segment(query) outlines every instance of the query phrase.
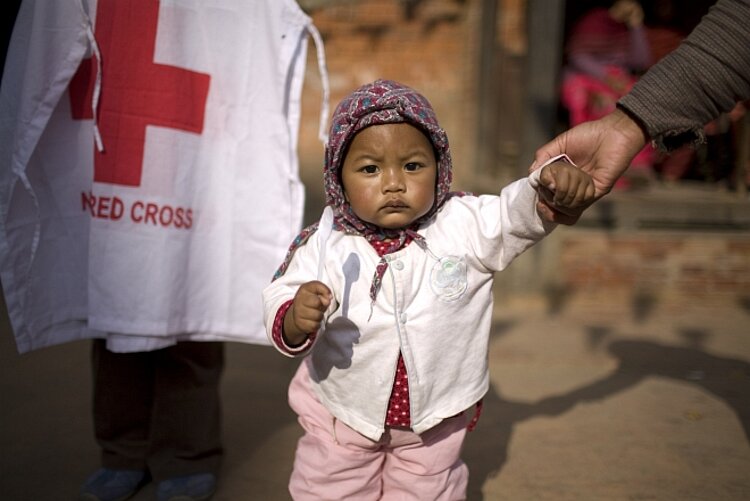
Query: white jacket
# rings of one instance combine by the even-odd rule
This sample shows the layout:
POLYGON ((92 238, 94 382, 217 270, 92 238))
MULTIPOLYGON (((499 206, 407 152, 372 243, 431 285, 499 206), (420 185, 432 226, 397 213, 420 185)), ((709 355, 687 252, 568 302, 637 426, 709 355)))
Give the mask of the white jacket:
MULTIPOLYGON (((487 355, 493 303, 492 290, 493 273, 507 267, 513 259, 551 231, 553 226, 542 222, 535 209, 539 171, 504 188, 501 195, 468 196, 449 199, 435 217, 418 229, 428 244, 427 252, 414 243, 386 256, 389 265, 375 303, 371 304, 369 291, 379 258, 373 247, 363 238, 334 231, 327 240, 322 281, 332 290, 334 300, 326 315, 325 325, 317 337, 308 361, 313 385, 321 401, 334 416, 367 437, 376 440, 382 435, 399 353, 403 355, 409 378, 412 430, 421 433, 476 403, 489 388, 487 355)), ((304 245, 297 249, 286 273, 268 286, 263 293, 266 329, 270 337, 276 312, 283 303, 292 299, 300 284, 316 279, 321 243, 316 231, 304 245)))

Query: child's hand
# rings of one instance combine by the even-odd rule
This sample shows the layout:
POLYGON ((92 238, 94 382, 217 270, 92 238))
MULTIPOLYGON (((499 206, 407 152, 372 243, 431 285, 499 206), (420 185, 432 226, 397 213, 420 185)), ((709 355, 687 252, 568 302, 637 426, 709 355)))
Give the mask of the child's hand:
POLYGON ((284 320, 284 336, 287 342, 292 346, 301 344, 309 333, 313 333, 319 330, 325 312, 332 300, 332 295, 328 287, 319 281, 311 281, 301 285, 293 300, 293 304, 286 313, 284 320))
POLYGON ((540 175, 540 181, 541 185, 539 189, 540 200, 537 204, 537 209, 543 217, 551 219, 553 215, 550 206, 560 213, 555 218, 558 222, 569 225, 575 223, 586 208, 595 201, 595 188, 592 178, 585 172, 566 162, 558 161, 544 167, 540 175))

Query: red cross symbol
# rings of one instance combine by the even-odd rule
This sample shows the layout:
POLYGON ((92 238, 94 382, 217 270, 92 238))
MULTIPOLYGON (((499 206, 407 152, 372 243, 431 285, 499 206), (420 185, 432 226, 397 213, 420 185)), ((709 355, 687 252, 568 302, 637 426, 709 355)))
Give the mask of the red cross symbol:
MULTIPOLYGON (((198 134, 202 132, 210 75, 153 62, 159 7, 159 0, 99 0, 97 5, 96 30, 95 36, 102 56, 102 83, 98 124, 106 151, 94 153, 94 181, 140 187, 146 126, 152 125, 183 130, 198 134)), ((94 85, 93 58, 83 60, 69 87, 73 119, 93 119, 91 100, 94 85)))

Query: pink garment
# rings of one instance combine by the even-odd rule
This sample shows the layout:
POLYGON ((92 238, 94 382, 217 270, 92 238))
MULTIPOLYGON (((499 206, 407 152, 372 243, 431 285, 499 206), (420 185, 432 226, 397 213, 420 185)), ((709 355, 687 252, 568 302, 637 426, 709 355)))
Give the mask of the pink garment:
POLYGON ((311 387, 307 365, 304 361, 290 384, 289 402, 306 434, 298 442, 289 489, 294 501, 354 499, 358 501, 407 499, 444 501, 465 499, 468 480, 468 469, 460 458, 461 451, 466 432, 466 413, 445 420, 437 426, 420 435, 403 428, 388 428, 379 441, 375 442, 366 438, 335 418, 320 404, 311 387))
POLYGON ((570 73, 564 78, 561 91, 561 101, 569 112, 571 127, 586 121, 594 120, 602 117, 614 110, 617 100, 630 90, 630 89, 637 80, 617 67, 610 66, 605 69, 606 81, 581 73, 570 73), (617 85, 610 85, 616 81, 617 85))
MULTIPOLYGON (((627 93, 637 80, 616 67, 606 67, 607 82, 601 80, 582 73, 570 73, 563 80, 561 91, 561 102, 569 112, 570 126, 572 127, 584 122, 598 119, 615 110, 616 104, 620 97, 627 93), (608 83, 618 82, 617 89, 608 83)), ((651 145, 647 144, 636 156, 632 161, 631 168, 636 169, 650 169, 654 161, 655 152, 651 145)))
POLYGON ((603 8, 595 8, 583 16, 576 24, 572 30, 566 45, 566 53, 571 71, 587 74, 600 79, 604 79, 606 67, 616 67, 629 72, 637 72, 644 71, 651 63, 651 52, 644 26, 638 26, 630 28, 625 24, 612 18, 608 10, 603 8))

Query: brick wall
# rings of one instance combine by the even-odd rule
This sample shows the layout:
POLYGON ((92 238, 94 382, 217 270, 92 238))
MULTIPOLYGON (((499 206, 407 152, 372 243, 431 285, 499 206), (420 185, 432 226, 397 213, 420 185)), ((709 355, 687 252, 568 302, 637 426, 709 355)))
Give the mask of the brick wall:
MULTIPOLYGON (((357 87, 379 78, 393 79, 413 87, 425 95, 435 108, 441 124, 448 134, 454 159, 455 188, 459 189, 474 160, 475 114, 479 30, 478 26, 479 4, 478 0, 432 0, 407 7, 410 3, 397 0, 364 0, 331 5, 310 13, 324 40, 331 90, 331 111, 340 100, 357 87)), ((323 157, 323 148, 317 138, 321 85, 314 48, 310 45, 302 102, 303 108, 299 148, 302 179, 308 186, 308 195, 314 200, 318 196, 317 187, 321 184, 320 173, 323 157)))
POLYGON ((657 297, 667 300, 725 301, 727 297, 750 295, 750 236, 743 234, 708 233, 642 232, 622 234, 609 234, 599 231, 569 232, 565 235, 560 250, 560 263, 561 283, 577 291, 595 295, 614 290, 657 297))
POLYGON ((741 231, 733 232, 638 230, 610 231, 577 227, 560 227, 549 237, 517 259, 511 266, 496 277, 495 294, 499 304, 517 301, 542 300, 546 309, 553 310, 565 306, 579 306, 610 311, 628 309, 637 314, 655 308, 682 311, 693 306, 711 307, 730 304, 750 305, 750 234, 741 231))

